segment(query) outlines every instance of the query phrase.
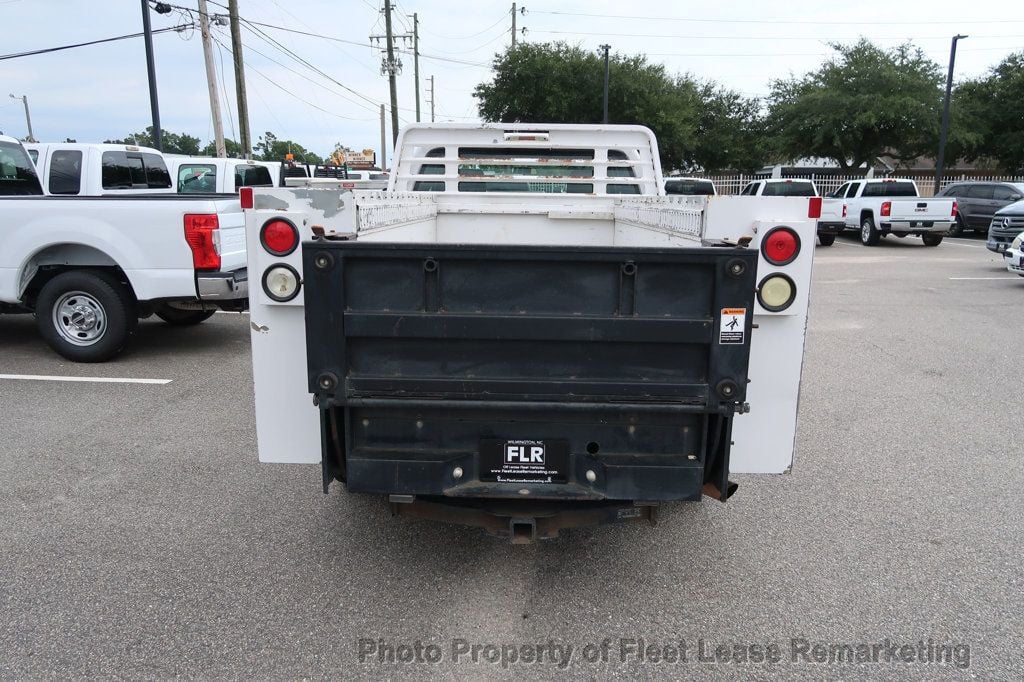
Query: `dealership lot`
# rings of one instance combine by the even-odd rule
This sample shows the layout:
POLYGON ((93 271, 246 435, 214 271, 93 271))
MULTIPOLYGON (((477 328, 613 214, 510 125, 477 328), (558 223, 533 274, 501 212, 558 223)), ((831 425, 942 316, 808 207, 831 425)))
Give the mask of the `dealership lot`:
MULTIPOLYGON (((1020 679, 1024 602, 1020 568, 1024 537, 1024 442, 1019 438, 1023 278, 1011 276, 980 239, 948 239, 938 248, 923 248, 919 239, 887 239, 873 249, 841 237, 833 247, 817 249, 796 458, 792 476, 737 478, 741 489, 730 502, 667 506, 658 526, 617 526, 571 531, 555 541, 516 547, 469 529, 391 517, 383 500, 349 495, 337 484, 323 496, 318 466, 259 465, 256 460, 247 315, 219 314, 193 330, 146 320, 131 351, 108 365, 72 365, 53 354, 40 342, 30 316, 0 318, 0 375, 170 380, 163 384, 0 378, 0 631, 0 676, 259 677, 393 674, 507 676, 500 663, 453 652, 478 645, 572 645, 569 674, 765 676, 774 670, 816 677, 910 676, 920 678, 964 672, 956 666, 924 662, 822 663, 792 655, 803 644, 927 644, 969 646, 968 672, 983 678, 1020 679), (440 648, 440 662, 382 664, 377 658, 417 641, 440 648), (783 653, 779 662, 710 662, 720 644, 731 652, 775 645, 783 653), (662 652, 683 640, 686 662, 642 661, 622 640, 642 639, 662 652), (609 662, 584 660, 584 648, 611 639, 609 662)), ((556 677, 557 662, 509 662, 513 671, 556 677)))

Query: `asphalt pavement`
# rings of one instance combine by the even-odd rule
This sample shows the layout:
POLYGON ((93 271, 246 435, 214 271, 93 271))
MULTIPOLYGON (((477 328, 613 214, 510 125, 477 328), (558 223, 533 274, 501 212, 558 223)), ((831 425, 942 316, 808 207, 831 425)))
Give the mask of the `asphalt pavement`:
POLYGON ((76 365, 62 360, 42 345, 30 316, 0 316, 0 374, 171 380, 167 383, 105 383, 0 379, 0 678, 130 678, 529 677, 938 678, 1024 679, 1024 439, 1020 438, 1024 278, 1013 277, 978 239, 949 239, 935 249, 890 237, 873 249, 846 238, 816 252, 795 464, 789 476, 739 476, 740 490, 726 505, 710 501, 666 507, 657 525, 606 526, 567 532, 555 540, 517 547, 472 529, 390 516, 382 499, 347 494, 338 483, 322 495, 319 466, 258 464, 256 453, 247 316, 221 313, 197 328, 178 329, 147 319, 129 353, 107 365, 76 365))

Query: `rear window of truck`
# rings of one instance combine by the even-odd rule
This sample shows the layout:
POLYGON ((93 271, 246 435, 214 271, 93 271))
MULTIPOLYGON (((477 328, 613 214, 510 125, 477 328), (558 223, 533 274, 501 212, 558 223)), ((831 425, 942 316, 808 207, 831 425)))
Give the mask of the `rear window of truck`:
POLYGON ((917 197, 918 195, 915 185, 911 182, 905 181, 887 181, 883 182, 867 183, 862 193, 861 197, 917 197))
POLYGON ((266 167, 255 165, 251 166, 247 165, 239 165, 235 167, 235 187, 269 187, 274 185, 269 171, 266 167))
POLYGON ((810 181, 804 181, 792 180, 794 181, 770 182, 766 184, 762 192, 762 196, 808 197, 818 196, 814 186, 810 181))
POLYGON ((184 164, 179 167, 177 174, 177 192, 182 193, 213 193, 217 192, 216 181, 216 166, 212 164, 184 164))
POLYGON ((714 186, 712 182, 708 181, 690 180, 668 180, 665 184, 665 192, 669 195, 701 195, 710 196, 715 194, 714 186))
POLYGON ((31 195, 42 195, 43 191, 33 163, 20 145, 7 142, 0 142, 0 196, 31 195))
POLYGON ((162 158, 156 154, 118 151, 105 151, 102 156, 102 188, 111 190, 120 189, 159 189, 172 187, 171 177, 162 158))
POLYGON ((78 150, 55 150, 50 158, 48 185, 50 194, 57 195, 76 195, 80 193, 83 153, 78 150))

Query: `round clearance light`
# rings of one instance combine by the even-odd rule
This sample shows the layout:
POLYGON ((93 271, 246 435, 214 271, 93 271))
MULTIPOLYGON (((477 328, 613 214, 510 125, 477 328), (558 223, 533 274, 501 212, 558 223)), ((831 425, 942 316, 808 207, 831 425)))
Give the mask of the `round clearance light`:
POLYGON ((277 256, 286 256, 292 253, 297 247, 299 243, 299 237, 298 230, 291 222, 283 219, 272 219, 265 223, 261 229, 260 240, 264 248, 271 254, 277 256))
POLYGON ((777 227, 770 230, 762 240, 761 249, 763 255, 771 264, 779 266, 790 264, 796 258, 800 250, 800 240, 795 231, 787 227, 777 227))
POLYGON ((298 273, 290 265, 281 264, 270 267, 266 270, 262 279, 262 287, 267 296, 278 302, 287 302, 296 297, 299 292, 300 284, 298 273))
POLYGON ((796 295, 796 286, 792 279, 780 272, 766 277, 760 282, 757 293, 758 301, 763 308, 771 312, 779 312, 788 308, 794 302, 796 295))

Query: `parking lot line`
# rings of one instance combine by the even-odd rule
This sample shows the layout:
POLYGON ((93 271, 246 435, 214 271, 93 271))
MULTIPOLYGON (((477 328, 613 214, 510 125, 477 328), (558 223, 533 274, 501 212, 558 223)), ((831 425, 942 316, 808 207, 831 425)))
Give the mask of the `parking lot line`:
POLYGON ((0 379, 15 380, 52 381, 79 382, 110 383, 147 384, 165 385, 171 383, 171 379, 127 378, 97 377, 83 377, 67 376, 45 375, 32 375, 0 374, 0 379))
POLYGON ((950 277, 947 279, 956 281, 967 280, 1016 280, 1018 276, 1001 276, 997 277, 993 276, 994 277, 950 277))
POLYGON ((951 238, 946 238, 944 243, 972 248, 985 248, 985 244, 968 243, 964 243, 960 241, 955 241, 951 238))

